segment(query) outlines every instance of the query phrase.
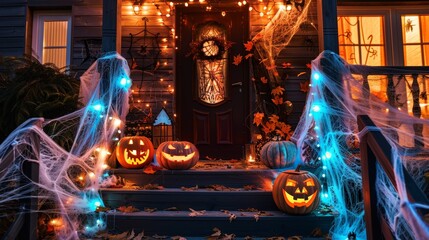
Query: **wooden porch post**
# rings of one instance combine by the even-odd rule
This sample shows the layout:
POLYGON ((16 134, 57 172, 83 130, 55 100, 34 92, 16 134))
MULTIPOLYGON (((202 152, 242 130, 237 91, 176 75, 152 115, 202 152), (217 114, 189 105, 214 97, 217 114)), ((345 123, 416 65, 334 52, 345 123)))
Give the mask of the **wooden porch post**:
POLYGON ((337 0, 317 0, 317 8, 319 28, 319 47, 321 51, 325 50, 329 50, 338 54, 339 50, 338 37, 337 12, 337 0))
POLYGON ((121 10, 122 0, 103 0, 103 9, 102 40, 102 52, 108 52, 115 51, 119 53, 121 52, 121 10))

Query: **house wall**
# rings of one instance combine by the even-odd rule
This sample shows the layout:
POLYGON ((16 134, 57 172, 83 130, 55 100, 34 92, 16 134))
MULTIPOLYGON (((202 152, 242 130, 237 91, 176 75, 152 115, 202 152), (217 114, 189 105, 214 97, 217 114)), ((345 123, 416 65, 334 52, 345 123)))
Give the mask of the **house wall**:
POLYGON ((0 56, 21 56, 24 54, 25 50, 26 22, 27 18, 27 0, 2 0, 0 3, 0 56))

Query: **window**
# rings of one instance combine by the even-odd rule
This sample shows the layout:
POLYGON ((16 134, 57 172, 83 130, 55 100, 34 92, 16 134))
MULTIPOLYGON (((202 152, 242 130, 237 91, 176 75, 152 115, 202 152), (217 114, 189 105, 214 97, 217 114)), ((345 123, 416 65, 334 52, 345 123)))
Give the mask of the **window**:
POLYGON ((373 7, 369 8, 361 8, 339 7, 338 14, 339 52, 342 57, 349 63, 356 64, 380 66, 388 65, 397 66, 429 66, 429 7, 419 6, 419 8, 399 7, 388 7, 384 6, 380 8, 373 7))
POLYGON ((59 68, 64 68, 70 64, 70 54, 71 32, 71 17, 65 13, 57 13, 35 12, 33 22, 33 30, 32 53, 34 57, 38 59, 42 63, 53 63, 59 68))

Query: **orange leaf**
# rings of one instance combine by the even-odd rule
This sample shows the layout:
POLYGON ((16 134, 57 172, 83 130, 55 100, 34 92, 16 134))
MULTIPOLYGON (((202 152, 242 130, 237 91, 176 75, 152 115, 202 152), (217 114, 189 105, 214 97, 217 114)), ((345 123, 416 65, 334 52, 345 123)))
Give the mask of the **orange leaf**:
POLYGON ((268 81, 269 80, 265 77, 261 77, 260 79, 262 83, 266 84, 268 81))
POLYGON ((307 68, 311 69, 312 67, 311 63, 307 63, 306 66, 307 68))
POLYGON ((155 174, 157 171, 162 169, 162 167, 157 166, 150 164, 150 165, 146 167, 143 171, 145 174, 155 174))
POLYGON ((282 95, 284 90, 286 90, 280 86, 275 87, 277 88, 272 89, 271 94, 275 96, 276 95, 282 95))
POLYGON ((116 209, 119 211, 125 213, 130 213, 139 211, 141 211, 133 206, 121 206, 116 209))
POLYGON ((254 55, 250 53, 246 55, 245 58, 246 60, 254 55))
POLYGON ((309 86, 309 80, 308 80, 304 82, 301 82, 300 85, 300 91, 304 92, 304 93, 308 92, 310 87, 309 86))
POLYGON ((282 63, 282 67, 285 68, 291 68, 292 66, 292 64, 290 63, 282 63))
POLYGON ((244 43, 245 50, 247 51, 251 51, 253 47, 253 42, 251 41, 246 42, 248 43, 244 43))
POLYGON ((274 128, 279 119, 279 116, 278 116, 274 114, 269 117, 270 121, 270 122, 274 124, 274 128))
POLYGON ((272 100, 275 105, 279 105, 283 104, 283 98, 277 95, 272 100))
POLYGON ((275 122, 269 121, 270 122, 266 122, 265 126, 271 131, 273 131, 275 128, 275 124, 276 126, 275 122))
POLYGON ((254 113, 254 118, 253 123, 257 126, 259 126, 262 122, 264 115, 264 113, 259 112, 255 112, 257 113, 254 113))
POLYGON ((233 64, 237 66, 241 63, 242 59, 242 55, 241 54, 237 54, 239 55, 233 57, 234 59, 233 64))

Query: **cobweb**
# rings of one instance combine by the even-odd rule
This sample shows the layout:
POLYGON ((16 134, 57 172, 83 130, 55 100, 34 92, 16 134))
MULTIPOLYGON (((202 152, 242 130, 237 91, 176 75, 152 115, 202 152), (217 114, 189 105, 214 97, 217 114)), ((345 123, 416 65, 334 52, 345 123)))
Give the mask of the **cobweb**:
POLYGON ((303 7, 294 7, 289 11, 283 8, 280 8, 266 26, 257 34, 253 38, 254 45, 262 64, 265 66, 268 71, 270 82, 275 83, 280 83, 280 77, 276 70, 276 59, 279 54, 290 42, 299 29, 302 23, 306 21, 309 5, 310 7, 311 0, 306 1, 305 2, 303 7))
POLYGON ((107 53, 96 61, 81 77, 81 83, 80 96, 85 107, 75 112, 57 119, 48 120, 40 119, 29 119, 8 136, 6 140, 0 145, 0 209, 0 219, 12 219, 21 211, 24 201, 33 199, 37 201, 35 209, 26 209, 22 211, 36 211, 39 215, 38 231, 39 235, 49 227, 54 229, 58 239, 80 239, 79 234, 91 234, 105 227, 105 217, 102 212, 98 213, 94 210, 103 206, 103 202, 100 197, 98 192, 100 181, 103 177, 106 161, 109 156, 114 144, 121 132, 128 109, 128 99, 131 83, 127 61, 118 54, 114 53, 107 53), (64 150, 51 139, 67 136, 74 137, 74 143, 69 151, 64 150), (26 169, 30 164, 39 168, 39 176, 31 178, 26 169), (48 136, 42 129, 55 129, 55 135, 48 136))
MULTIPOLYGON (((349 233, 355 233, 358 239, 366 239, 359 149, 359 137, 371 128, 358 132, 356 119, 358 115, 368 115, 387 139, 392 148, 392 154, 395 179, 395 184, 399 187, 397 192, 378 164, 376 180, 379 210, 385 214, 390 228, 395 234, 395 239, 429 239, 429 225, 424 223, 417 215, 420 210, 428 210, 429 206, 410 202, 404 179, 403 164, 423 192, 426 187, 425 195, 429 195, 423 174, 429 171, 429 138, 414 136, 413 124, 423 124, 423 137, 429 126, 429 121, 411 116, 405 106, 392 105, 369 92, 364 88, 360 76, 369 74, 362 71, 359 75, 352 75, 349 67, 342 58, 332 52, 326 51, 320 54, 318 58, 312 61, 312 70, 311 85, 303 114, 292 138, 296 142, 299 149, 302 163, 319 174, 319 178, 325 183, 321 193, 322 201, 332 206, 337 214, 331 232, 333 239, 347 239, 349 233), (418 140, 415 146, 414 138, 418 140)), ((394 79, 396 93, 402 93, 400 81, 410 80, 401 76, 394 79)), ((373 82, 382 82, 386 80, 384 76, 374 77, 373 82)), ((395 98, 400 98, 399 94, 395 98)))

